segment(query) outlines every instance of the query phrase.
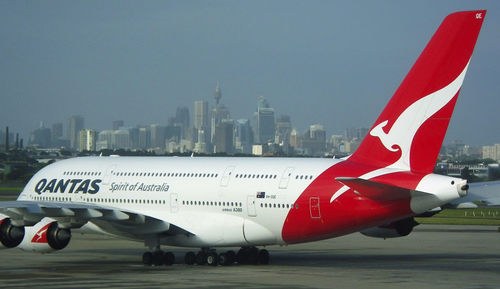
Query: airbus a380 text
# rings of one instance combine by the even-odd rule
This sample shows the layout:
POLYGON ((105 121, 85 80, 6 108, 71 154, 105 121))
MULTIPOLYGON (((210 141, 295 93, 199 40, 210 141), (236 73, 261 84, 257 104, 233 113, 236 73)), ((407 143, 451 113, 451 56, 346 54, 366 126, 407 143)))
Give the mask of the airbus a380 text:
POLYGON ((451 14, 442 23, 355 153, 344 159, 269 158, 153 157, 86 157, 59 161, 40 170, 27 184, 16 201, 0 203, 0 240, 4 248, 18 248, 40 252, 48 252, 65 248, 71 240, 71 229, 81 229, 145 242, 149 249, 142 257, 145 264, 173 264, 174 254, 160 250, 161 245, 201 248, 198 253, 186 252, 185 263, 194 264, 269 263, 269 252, 256 246, 300 243, 335 237, 359 231, 373 237, 394 237, 408 235, 416 224, 413 217, 466 195, 468 186, 465 180, 433 174, 433 169, 485 15, 486 11, 468 11, 451 14), (216 252, 216 247, 242 247, 239 251, 216 252))

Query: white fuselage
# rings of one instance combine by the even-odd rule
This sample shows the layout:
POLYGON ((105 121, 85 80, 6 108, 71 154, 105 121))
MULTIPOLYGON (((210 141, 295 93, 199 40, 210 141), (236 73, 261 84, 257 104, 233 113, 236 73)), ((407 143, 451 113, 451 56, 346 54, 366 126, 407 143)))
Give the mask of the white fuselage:
MULTIPOLYGON (((194 237, 184 235, 166 236, 160 241, 164 244, 188 246, 218 245, 223 246, 253 244, 283 244, 281 234, 285 218, 299 196, 317 176, 339 161, 332 159, 268 158, 147 157, 90 157, 64 160, 47 167, 35 175, 18 198, 22 200, 92 204, 141 214, 159 219, 182 228, 191 233, 194 237), (65 188, 56 185, 60 183, 68 183, 65 188), (93 183, 94 179, 102 182, 93 183), (87 180, 87 184, 81 186, 87 180)), ((106 232, 119 235, 123 233, 97 221, 92 221, 106 232)), ((124 236, 132 238, 145 239, 141 233, 130 232, 124 236)))

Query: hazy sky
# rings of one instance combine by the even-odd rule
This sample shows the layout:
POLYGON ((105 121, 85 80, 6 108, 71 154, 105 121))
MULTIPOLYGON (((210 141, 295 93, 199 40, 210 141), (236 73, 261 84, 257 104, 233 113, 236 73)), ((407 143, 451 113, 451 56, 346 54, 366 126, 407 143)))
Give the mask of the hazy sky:
POLYGON ((224 103, 228 106, 234 119, 251 118, 259 95, 265 96, 278 115, 289 114, 293 125, 302 132, 311 124, 323 124, 329 133, 341 134, 346 127, 370 127, 445 16, 455 11, 484 9, 488 11, 447 135, 447 142, 457 139, 473 145, 500 143, 500 1, 197 1, 2 1, 0 6, 0 127, 8 126, 25 137, 43 121, 49 127, 56 122, 63 122, 66 130, 67 120, 73 114, 84 115, 87 128, 110 129, 112 120, 123 119, 127 125, 159 123, 165 125, 178 106, 188 106, 192 115, 194 101, 204 99, 214 103, 213 94, 216 83, 220 81, 224 103))

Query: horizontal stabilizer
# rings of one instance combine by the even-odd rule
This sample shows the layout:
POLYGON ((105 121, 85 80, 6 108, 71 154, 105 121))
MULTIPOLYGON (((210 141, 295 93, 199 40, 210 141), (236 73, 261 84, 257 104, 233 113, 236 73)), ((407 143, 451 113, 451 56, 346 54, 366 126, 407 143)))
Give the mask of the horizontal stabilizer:
POLYGON ((409 198, 418 194, 427 194, 425 193, 416 191, 405 188, 394 186, 373 181, 359 178, 345 177, 338 177, 334 179, 354 190, 354 191, 357 194, 364 197, 375 200, 397 200, 409 198))

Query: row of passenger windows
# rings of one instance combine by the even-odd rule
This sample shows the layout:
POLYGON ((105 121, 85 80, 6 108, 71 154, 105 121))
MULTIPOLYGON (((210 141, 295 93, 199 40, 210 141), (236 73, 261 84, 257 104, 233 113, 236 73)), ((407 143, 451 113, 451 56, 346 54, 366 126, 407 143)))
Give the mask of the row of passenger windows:
POLYGON ((64 174, 62 175, 79 176, 99 176, 103 173, 99 172, 92 172, 84 171, 86 172, 78 171, 66 171, 62 173, 64 174))
MULTIPOLYGON (((219 177, 217 173, 165 173, 139 172, 111 172, 115 176, 133 176, 156 177, 185 177, 208 178, 215 178, 219 177)), ((234 178, 257 179, 276 179, 278 175, 268 174, 236 174, 234 178)), ((77 176, 101 176, 103 172, 92 172, 84 171, 86 172, 78 171, 65 171, 62 175, 77 176)), ((314 177, 311 175, 296 175, 295 179, 311 179, 314 177)))
MULTIPOLYGON (((101 203, 140 204, 144 204, 165 205, 167 201, 163 200, 135 199, 125 199, 103 198, 86 198, 82 200, 84 201, 92 203, 101 203)), ((243 206, 242 202, 232 202, 210 201, 182 201, 182 205, 210 206, 237 206, 241 207, 243 206)), ((34 199, 38 201, 47 201, 68 202, 72 202, 71 198, 65 197, 39 196, 35 196, 34 199)), ((294 204, 266 203, 261 203, 260 206, 262 208, 285 208, 287 209, 294 208, 294 204)), ((295 204, 295 208, 298 209, 298 204, 295 204)))
MULTIPOLYGON (((126 199, 104 198, 85 198, 81 201, 93 203, 118 203, 125 204, 123 203, 133 204, 149 204, 162 205, 166 204, 166 200, 160 200, 138 199, 126 199)), ((40 201, 47 201, 68 202, 72 202, 71 198, 65 197, 40 196, 35 196, 34 199, 40 201)))
MULTIPOLYGON (((285 208, 289 209, 290 208, 294 208, 294 206, 293 204, 289 204, 271 203, 262 203, 261 202, 260 207, 265 208, 285 208)), ((295 208, 298 209, 298 204, 295 204, 295 208)))
POLYGON ((314 177, 311 175, 296 175, 295 179, 311 179, 314 177))
POLYGON ((113 172, 112 174, 116 176, 135 176, 156 177, 191 177, 210 178, 217 178, 219 174, 213 173, 165 173, 137 172, 113 172))
POLYGON ((238 206, 242 207, 242 203, 240 202, 233 202, 207 201, 182 201, 182 205, 188 205, 207 206, 238 206))
POLYGON ((236 173, 235 178, 248 178, 248 179, 252 178, 271 179, 276 179, 277 177, 277 175, 263 174, 262 175, 256 174, 237 174, 236 173))

